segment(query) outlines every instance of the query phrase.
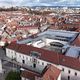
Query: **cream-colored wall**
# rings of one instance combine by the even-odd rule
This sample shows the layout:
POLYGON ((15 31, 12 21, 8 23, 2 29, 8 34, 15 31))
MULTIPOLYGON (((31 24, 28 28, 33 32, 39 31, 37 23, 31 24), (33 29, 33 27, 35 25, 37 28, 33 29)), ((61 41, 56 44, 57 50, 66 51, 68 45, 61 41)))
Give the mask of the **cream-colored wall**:
POLYGON ((12 59, 12 58, 14 54, 14 52, 13 54, 11 49, 6 49, 6 56, 12 59))
POLYGON ((61 77, 63 78, 64 76, 66 80, 68 77, 69 76, 70 76, 70 80, 80 80, 80 71, 72 69, 71 68, 60 65, 61 66, 57 66, 61 69, 64 68, 64 71, 61 72, 61 77), (77 74, 77 76, 75 76, 75 71, 77 74), (70 74, 69 72, 70 69, 70 74))
MULTIPOLYGON (((68 75, 69 76, 72 78, 69 80, 80 80, 80 71, 72 69, 71 68, 60 65, 56 65, 46 61, 39 59, 37 59, 37 62, 39 61, 40 62, 36 64, 38 64, 44 66, 48 65, 46 64, 51 64, 57 67, 58 67, 61 71, 63 67, 64 69, 65 70, 61 72, 61 77, 65 77, 67 80, 68 75), (77 76, 75 76, 75 71, 77 74, 77 76), (70 73, 68 72, 70 69, 70 73), (44 65, 41 64, 44 63, 44 65)), ((33 58, 32 57, 27 55, 26 55, 16 52, 16 56, 15 53, 15 51, 8 49, 6 49, 6 56, 7 56, 12 59, 12 56, 17 58, 16 59, 16 60, 21 63, 22 63, 22 60, 25 60, 25 64, 27 61, 31 61, 29 60, 33 58), (20 58, 20 56, 21 56, 21 57, 20 58), (27 58, 27 59, 26 60, 26 58, 27 58)))

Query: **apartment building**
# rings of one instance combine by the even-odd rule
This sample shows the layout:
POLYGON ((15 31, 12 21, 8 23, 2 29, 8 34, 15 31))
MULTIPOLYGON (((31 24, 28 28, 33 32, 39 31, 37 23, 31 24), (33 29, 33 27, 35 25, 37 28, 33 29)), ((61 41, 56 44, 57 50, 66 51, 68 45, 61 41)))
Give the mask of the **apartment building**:
POLYGON ((49 30, 38 34, 36 34, 38 35, 32 38, 29 38, 25 40, 19 41, 16 43, 11 43, 6 49, 6 56, 10 58, 10 59, 14 59, 18 62, 26 65, 29 67, 31 67, 35 68, 39 70, 44 69, 44 67, 45 67, 50 64, 60 69, 61 71, 61 77, 62 79, 71 80, 79 80, 80 78, 80 47, 74 46, 71 45, 72 42, 78 37, 79 33, 77 32, 63 31, 62 29, 61 31, 57 30, 49 30))

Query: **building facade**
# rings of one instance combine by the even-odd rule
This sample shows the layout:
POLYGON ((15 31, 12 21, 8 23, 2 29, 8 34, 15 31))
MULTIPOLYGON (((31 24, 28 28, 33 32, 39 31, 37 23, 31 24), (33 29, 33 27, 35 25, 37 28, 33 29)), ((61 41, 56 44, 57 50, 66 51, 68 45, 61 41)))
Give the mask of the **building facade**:
POLYGON ((48 51, 41 49, 40 49, 30 46, 18 44, 13 44, 15 43, 11 44, 6 48, 6 56, 10 58, 11 59, 15 59, 17 62, 28 65, 34 68, 37 68, 38 66, 41 68, 42 68, 48 65, 49 64, 51 64, 55 66, 61 70, 62 70, 61 75, 62 78, 66 78, 68 80, 79 80, 80 78, 80 70, 79 72, 80 68, 80 64, 78 60, 77 59, 62 55, 58 55, 57 53, 48 51), (41 57, 36 57, 36 56, 40 56, 41 57), (31 54, 32 52, 33 50, 33 54, 31 54), (23 51, 24 48, 25 51, 23 51), (35 55, 34 53, 35 50, 35 55), (22 51, 21 49, 22 47, 22 51), (51 57, 52 55, 52 59, 51 57), (28 49, 29 48, 31 49, 28 49), (39 53, 36 53, 37 52, 39 53))
POLYGON ((40 70, 44 68, 46 66, 50 64, 60 69, 61 71, 61 76, 62 80, 79 80, 80 78, 80 47, 70 45, 75 41, 75 39, 78 37, 79 33, 77 32, 63 31, 62 29, 61 31, 57 30, 49 30, 47 31, 39 34, 38 33, 36 37, 32 38, 31 37, 29 38, 24 42, 25 41, 21 42, 19 41, 16 43, 11 43, 6 49, 6 56, 10 58, 11 59, 15 59, 17 62, 28 65, 34 68, 39 68, 40 66, 40 70))

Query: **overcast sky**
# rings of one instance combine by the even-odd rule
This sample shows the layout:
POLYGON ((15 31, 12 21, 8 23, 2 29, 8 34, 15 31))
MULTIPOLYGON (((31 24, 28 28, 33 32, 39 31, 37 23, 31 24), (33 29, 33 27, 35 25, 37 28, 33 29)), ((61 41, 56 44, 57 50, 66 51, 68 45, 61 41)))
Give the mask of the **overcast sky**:
POLYGON ((71 5, 80 6, 80 0, 0 0, 0 6, 51 6, 64 5, 71 5))

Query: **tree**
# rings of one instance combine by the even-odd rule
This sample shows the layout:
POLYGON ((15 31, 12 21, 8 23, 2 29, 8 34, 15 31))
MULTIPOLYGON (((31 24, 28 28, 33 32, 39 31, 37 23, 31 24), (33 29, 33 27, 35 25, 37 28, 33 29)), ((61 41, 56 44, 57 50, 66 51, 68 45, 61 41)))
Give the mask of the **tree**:
POLYGON ((20 73, 15 71, 10 71, 6 77, 5 80, 21 80, 20 75, 20 73))

